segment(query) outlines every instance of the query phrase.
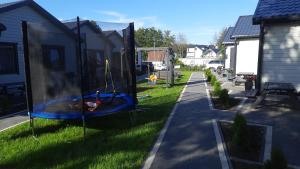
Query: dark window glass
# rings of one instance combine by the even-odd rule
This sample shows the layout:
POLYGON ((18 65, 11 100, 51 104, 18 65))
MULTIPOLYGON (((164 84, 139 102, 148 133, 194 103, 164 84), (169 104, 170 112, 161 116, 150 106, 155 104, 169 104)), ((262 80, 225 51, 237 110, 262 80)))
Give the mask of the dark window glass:
POLYGON ((13 43, 0 43, 0 74, 17 74, 19 73, 18 66, 17 49, 17 45, 13 43))
POLYGON ((46 67, 47 68, 53 70, 60 71, 64 71, 65 69, 65 51, 63 46, 52 46, 44 45, 43 48, 43 62, 46 67))

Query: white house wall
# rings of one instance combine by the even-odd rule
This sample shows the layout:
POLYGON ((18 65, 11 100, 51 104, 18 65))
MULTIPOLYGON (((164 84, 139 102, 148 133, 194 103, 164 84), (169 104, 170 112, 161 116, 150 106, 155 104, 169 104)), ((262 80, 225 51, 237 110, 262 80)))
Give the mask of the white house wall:
MULTIPOLYGON (((4 42, 17 43, 18 60, 19 70, 19 74, 0 75, 0 83, 4 83, 23 82, 24 80, 25 74, 24 69, 23 48, 22 29, 22 25, 21 25, 23 20, 31 22, 41 23, 47 27, 47 29, 52 30, 50 31, 55 32, 64 33, 45 18, 41 15, 29 7, 25 6, 24 7, 18 8, 14 10, 6 12, 0 14, 0 23, 4 24, 6 26, 7 30, 1 33, 0 42, 4 42)), ((71 43, 71 38, 70 41, 71 43)), ((68 63, 71 64, 73 63, 68 63)))
POLYGON ((232 54, 231 53, 231 52, 234 47, 235 46, 226 46, 226 51, 225 55, 226 53, 225 64, 225 68, 228 69, 230 68, 230 58, 232 54))
POLYGON ((251 72, 255 74, 257 74, 258 59, 259 41, 258 39, 248 39, 246 40, 238 40, 237 50, 236 59, 236 72, 237 74, 243 72, 251 72))
POLYGON ((203 51, 199 48, 195 48, 195 58, 201 58, 203 53, 203 51))
POLYGON ((202 58, 203 52, 200 48, 196 47, 194 48, 187 48, 187 58, 202 58))
POLYGON ((290 24, 274 25, 266 27, 265 40, 263 48, 263 56, 262 77, 262 83, 267 82, 288 82, 294 84, 298 91, 300 91, 300 28, 299 24, 290 24))
POLYGON ((191 58, 181 58, 179 59, 184 65, 193 66, 205 66, 209 62, 216 59, 210 58, 212 59, 207 59, 191 58))
POLYGON ((195 48, 187 48, 187 56, 185 57, 190 58, 194 58, 195 56, 195 48))

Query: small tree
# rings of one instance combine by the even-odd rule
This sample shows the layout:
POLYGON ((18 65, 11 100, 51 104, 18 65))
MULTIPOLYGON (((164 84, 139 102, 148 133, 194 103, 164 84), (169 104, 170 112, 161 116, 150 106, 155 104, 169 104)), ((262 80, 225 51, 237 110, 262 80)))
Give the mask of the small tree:
POLYGON ((273 149, 271 155, 271 160, 269 160, 265 163, 264 168, 265 169, 288 169, 288 166, 287 161, 284 156, 283 152, 279 149, 273 149))
POLYGON ((211 73, 210 69, 206 69, 205 71, 205 75, 207 79, 208 82, 210 82, 212 77, 212 73, 211 73))
POLYGON ((213 93, 214 95, 219 97, 222 89, 221 86, 220 82, 216 81, 214 83, 213 90, 214 88, 213 93))
POLYGON ((229 97, 228 90, 227 89, 223 89, 223 91, 222 89, 219 95, 219 97, 221 101, 225 106, 229 106, 230 98, 229 97))
POLYGON ((238 113, 237 113, 234 120, 233 127, 233 133, 234 131, 233 138, 233 144, 238 148, 244 150, 248 150, 249 145, 248 142, 248 137, 247 122, 245 118, 242 114, 238 113))
POLYGON ((211 76, 211 81, 210 82, 213 87, 214 85, 217 81, 217 80, 216 76, 212 75, 211 76))

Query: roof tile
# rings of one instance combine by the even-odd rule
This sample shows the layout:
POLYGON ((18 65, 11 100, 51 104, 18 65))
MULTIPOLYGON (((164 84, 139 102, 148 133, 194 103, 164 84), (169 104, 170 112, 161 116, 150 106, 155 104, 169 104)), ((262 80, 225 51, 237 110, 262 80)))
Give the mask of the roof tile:
POLYGON ((235 27, 229 27, 225 35, 223 42, 223 44, 234 44, 234 40, 232 39, 231 38, 234 28, 235 27))
POLYGON ((232 34, 231 38, 246 38, 259 37, 260 31, 260 26, 258 25, 253 25, 252 21, 253 15, 248 15, 246 16, 240 16, 236 24, 232 34))
POLYGON ((256 24, 264 20, 277 20, 275 19, 281 20, 285 19, 300 20, 300 1, 298 0, 260 0, 257 6, 253 19, 256 24))

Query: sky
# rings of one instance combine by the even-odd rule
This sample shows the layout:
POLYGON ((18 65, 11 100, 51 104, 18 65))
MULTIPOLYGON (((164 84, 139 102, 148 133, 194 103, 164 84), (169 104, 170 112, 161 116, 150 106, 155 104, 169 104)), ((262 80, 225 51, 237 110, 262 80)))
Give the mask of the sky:
MULTIPOLYGON (((189 43, 200 44, 208 44, 212 43, 215 36, 223 27, 234 26, 239 16, 244 15, 252 15, 254 12, 259 0, 179 0, 34 0, 54 16, 61 20, 67 20, 80 16, 81 18, 107 22, 119 22, 124 23, 131 22, 135 22, 135 29, 143 27, 155 27, 164 30, 169 30, 176 34, 180 33, 184 35, 189 43)), ((13 1, 15 0, 0 0, 0 3, 13 1)))

